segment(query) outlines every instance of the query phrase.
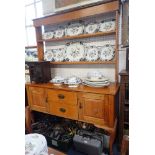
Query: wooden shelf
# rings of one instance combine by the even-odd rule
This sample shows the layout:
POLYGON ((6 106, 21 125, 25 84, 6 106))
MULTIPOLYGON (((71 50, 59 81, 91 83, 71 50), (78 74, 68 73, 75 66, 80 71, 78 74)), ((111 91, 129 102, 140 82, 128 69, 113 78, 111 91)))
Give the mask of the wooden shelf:
POLYGON ((25 46, 25 49, 37 48, 37 46, 25 46))
POLYGON ((92 62, 84 61, 80 61, 78 62, 49 62, 52 64, 58 65, 58 64, 62 65, 61 64, 65 65, 66 63, 66 65, 69 64, 114 64, 117 62, 113 61, 96 61, 92 62))
POLYGON ((59 24, 65 22, 76 20, 99 15, 102 14, 118 11, 119 9, 119 1, 114 1, 112 2, 111 2, 94 6, 89 7, 71 11, 67 12, 64 12, 47 16, 35 19, 33 19, 33 23, 35 27, 39 27, 43 25, 52 25, 59 24))
POLYGON ((75 36, 67 36, 60 38, 56 38, 48 39, 44 40, 46 39, 38 40, 38 42, 42 42, 47 41, 45 42, 59 41, 67 40, 74 39, 81 39, 85 38, 96 37, 110 35, 114 35, 116 33, 115 29, 114 31, 104 32, 100 32, 89 34, 83 34, 75 36))

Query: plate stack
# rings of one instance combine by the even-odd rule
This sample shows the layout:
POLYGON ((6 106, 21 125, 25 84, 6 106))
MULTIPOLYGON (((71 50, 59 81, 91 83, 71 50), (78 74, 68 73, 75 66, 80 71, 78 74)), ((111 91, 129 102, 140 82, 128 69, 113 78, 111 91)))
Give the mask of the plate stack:
POLYGON ((85 78, 83 83, 85 83, 83 84, 91 87, 104 87, 109 85, 110 83, 110 81, 106 78, 99 72, 92 72, 94 73, 89 73, 87 74, 87 78, 85 78))

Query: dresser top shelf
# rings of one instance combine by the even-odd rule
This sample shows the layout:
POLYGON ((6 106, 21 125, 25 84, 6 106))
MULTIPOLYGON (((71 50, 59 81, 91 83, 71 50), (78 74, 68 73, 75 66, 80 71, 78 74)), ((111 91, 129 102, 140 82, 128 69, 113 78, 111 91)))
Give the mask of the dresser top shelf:
POLYGON ((68 87, 68 86, 64 84, 60 85, 55 85, 51 83, 36 84, 34 83, 26 83, 27 86, 41 87, 45 88, 54 89, 64 90, 73 91, 82 92, 93 93, 108 94, 115 95, 117 93, 119 86, 119 84, 113 83, 112 83, 107 87, 98 88, 92 87, 87 86, 83 85, 82 84, 77 87, 68 87))
POLYGON ((88 17, 94 16, 105 13, 113 12, 119 10, 119 1, 114 1, 112 2, 111 2, 94 6, 86 8, 82 8, 78 10, 74 10, 69 12, 56 14, 43 17, 39 18, 33 20, 34 26, 37 27, 44 25, 44 26, 47 25, 52 25, 59 24, 65 22, 71 21, 88 17))

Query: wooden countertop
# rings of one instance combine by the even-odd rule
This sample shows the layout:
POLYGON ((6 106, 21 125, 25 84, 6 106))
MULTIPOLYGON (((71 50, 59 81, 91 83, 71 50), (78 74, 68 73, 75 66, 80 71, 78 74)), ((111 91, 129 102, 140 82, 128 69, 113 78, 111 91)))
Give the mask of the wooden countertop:
POLYGON ((101 88, 98 88, 86 86, 81 84, 77 87, 68 87, 68 86, 64 84, 60 85, 55 85, 51 83, 36 84, 34 83, 26 83, 26 86, 42 87, 45 88, 53 89, 66 90, 70 91, 85 92, 93 93, 108 94, 115 95, 117 92, 119 88, 119 84, 113 83, 112 82, 109 86, 101 88))

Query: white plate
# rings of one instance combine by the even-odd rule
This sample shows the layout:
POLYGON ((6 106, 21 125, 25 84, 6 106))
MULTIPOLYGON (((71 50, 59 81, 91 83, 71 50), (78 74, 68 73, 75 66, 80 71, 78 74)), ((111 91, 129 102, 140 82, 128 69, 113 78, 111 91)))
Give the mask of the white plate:
POLYGON ((52 50, 49 49, 45 51, 44 55, 44 59, 47 61, 53 61, 54 57, 52 50))
POLYGON ((54 32, 45 32, 42 36, 43 39, 49 39, 53 38, 54 34, 54 32))
POLYGON ((98 49, 98 48, 94 46, 89 46, 91 47, 87 47, 85 48, 86 56, 87 57, 85 57, 87 61, 95 61, 99 58, 98 49))
POLYGON ((84 83, 83 84, 88 86, 91 87, 105 87, 110 85, 110 83, 109 83, 102 85, 92 85, 84 83))
POLYGON ((85 28, 85 32, 89 34, 94 33, 98 31, 98 27, 99 27, 97 23, 89 23, 85 28))
POLYGON ((87 78, 92 80, 96 80, 101 79, 104 77, 102 73, 100 71, 94 70, 92 71, 87 73, 87 78))
POLYGON ((54 31, 54 37, 56 38, 60 38, 64 36, 65 30, 62 28, 60 28, 54 31))
POLYGON ((107 44, 107 45, 102 46, 100 50, 100 59, 103 61, 109 61, 113 59, 115 55, 115 50, 113 45, 111 45, 107 44))
POLYGON ((84 47, 82 43, 71 43, 71 44, 67 46, 66 51, 66 56, 65 54, 66 60, 71 61, 80 61, 84 59, 85 55, 84 47))
POLYGON ((102 77, 104 78, 85 78, 85 80, 92 82, 98 82, 107 81, 109 79, 102 77))
POLYGON ((99 25, 99 31, 104 32, 115 30, 115 21, 114 20, 111 20, 107 21, 102 21, 99 25))
POLYGON ((53 78, 50 82, 54 83, 55 84, 59 84, 63 83, 65 79, 64 78, 60 76, 57 76, 53 78))
POLYGON ((75 24, 71 24, 68 26, 69 27, 65 29, 65 35, 69 36, 73 36, 78 35, 83 33, 84 26, 82 24, 78 23, 73 23, 75 24))
POLYGON ((57 49, 52 49, 54 61, 58 62, 62 62, 64 60, 65 56, 65 49, 63 48, 59 48, 57 49))
POLYGON ((106 81, 102 82, 104 81, 100 82, 94 82, 86 81, 85 79, 84 83, 92 85, 104 85, 109 83, 109 81, 106 81))

